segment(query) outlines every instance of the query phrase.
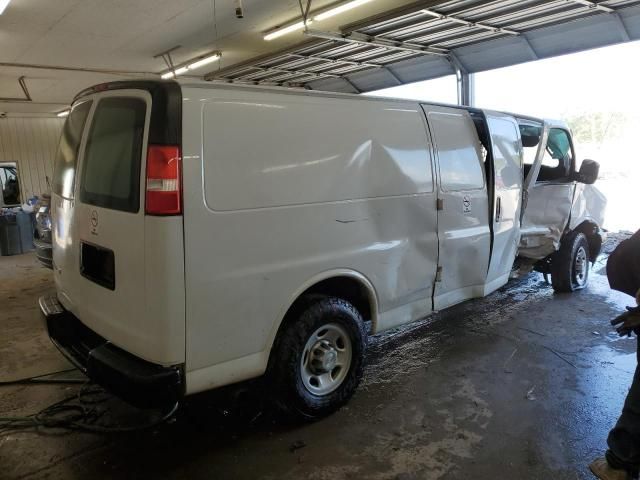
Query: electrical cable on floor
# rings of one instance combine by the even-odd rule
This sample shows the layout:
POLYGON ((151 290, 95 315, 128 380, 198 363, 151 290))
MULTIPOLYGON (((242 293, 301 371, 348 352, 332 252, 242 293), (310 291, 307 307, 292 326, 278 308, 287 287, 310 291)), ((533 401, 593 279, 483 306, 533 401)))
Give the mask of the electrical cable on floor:
POLYGON ((109 397, 106 391, 84 380, 84 386, 75 394, 67 397, 55 403, 32 415, 20 416, 0 417, 0 434, 16 430, 48 428, 97 433, 122 433, 146 430, 156 427, 170 419, 177 411, 179 405, 178 401, 158 418, 145 423, 134 425, 108 425, 96 423, 109 410, 103 409, 98 409, 97 406, 107 401, 109 397))
POLYGON ((57 374, 72 372, 77 370, 76 367, 62 370, 45 374, 14 380, 4 381, 0 381, 0 387, 5 386, 9 386, 25 384, 81 384, 86 383, 86 379, 77 378, 77 379, 57 378, 55 379, 47 378, 57 374))

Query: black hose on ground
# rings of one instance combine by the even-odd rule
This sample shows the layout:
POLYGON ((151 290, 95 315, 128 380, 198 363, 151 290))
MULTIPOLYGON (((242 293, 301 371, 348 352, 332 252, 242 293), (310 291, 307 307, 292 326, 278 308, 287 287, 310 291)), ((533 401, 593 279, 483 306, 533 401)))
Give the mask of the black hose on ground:
POLYGON ((86 383, 86 379, 78 378, 47 378, 56 375, 76 371, 76 368, 72 368, 68 369, 62 370, 41 375, 14 380, 6 381, 0 381, 0 387, 30 384, 82 384, 86 383))
MULTIPOLYGON (((10 385, 48 383, 84 383, 78 392, 48 406, 37 413, 25 416, 16 416, 0 417, 0 434, 10 431, 47 428, 96 433, 123 433, 146 430, 156 427, 169 420, 177 411, 179 406, 177 402, 161 414, 159 418, 143 423, 134 425, 102 424, 98 422, 108 410, 98 408, 99 405, 107 401, 110 397, 105 390, 84 380, 72 379, 34 381, 44 376, 40 376, 9 382, 4 382, 0 385, 10 385)), ((66 372, 62 371, 44 375, 45 376, 66 372)))

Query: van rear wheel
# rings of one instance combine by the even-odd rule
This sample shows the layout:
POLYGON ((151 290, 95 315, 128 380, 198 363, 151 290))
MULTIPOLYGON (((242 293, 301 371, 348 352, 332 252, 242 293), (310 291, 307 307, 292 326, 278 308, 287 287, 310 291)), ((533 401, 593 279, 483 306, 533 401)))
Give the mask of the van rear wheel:
POLYGON ((275 404, 289 416, 304 420, 313 420, 330 414, 346 403, 354 393, 363 375, 367 336, 362 317, 355 307, 343 299, 316 295, 303 298, 296 315, 285 325, 276 342, 270 367, 270 380, 274 383, 275 404))
POLYGON ((573 233, 568 235, 562 240, 560 248, 554 255, 551 265, 551 277, 554 290, 559 293, 571 292, 582 289, 587 285, 590 269, 589 244, 586 236, 582 233, 573 233))

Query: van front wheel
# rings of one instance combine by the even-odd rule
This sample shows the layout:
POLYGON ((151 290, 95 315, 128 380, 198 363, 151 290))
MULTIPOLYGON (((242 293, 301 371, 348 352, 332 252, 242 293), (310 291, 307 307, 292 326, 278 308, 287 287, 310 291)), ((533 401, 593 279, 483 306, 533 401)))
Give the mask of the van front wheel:
POLYGON ((587 283, 590 269, 589 246, 587 238, 583 233, 573 233, 566 236, 562 241, 559 249, 554 255, 551 265, 551 270, 552 284, 555 291, 559 293, 576 291, 585 287, 587 283))
POLYGON ((288 322, 280 333, 276 343, 270 367, 270 379, 274 384, 275 401, 278 407, 290 416, 305 420, 313 420, 330 414, 346 403, 354 393, 362 377, 367 338, 362 317, 355 307, 346 301, 335 297, 310 296, 302 300, 302 305, 295 318, 288 322))

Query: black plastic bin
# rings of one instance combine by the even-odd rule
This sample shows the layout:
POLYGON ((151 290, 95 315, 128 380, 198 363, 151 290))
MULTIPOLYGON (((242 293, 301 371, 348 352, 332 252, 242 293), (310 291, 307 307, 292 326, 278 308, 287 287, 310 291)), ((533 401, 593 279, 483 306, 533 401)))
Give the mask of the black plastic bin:
POLYGON ((17 221, 16 215, 2 215, 0 218, 0 255, 5 256, 18 254, 22 253, 20 230, 17 221))
POLYGON ((17 213, 9 213, 4 215, 0 215, 0 255, 4 256, 20 254, 33 250, 33 222, 31 213, 19 212, 17 213))
POLYGON ((17 215, 17 221, 20 232, 22 254, 34 250, 34 233, 35 217, 34 213, 19 212, 17 215))

